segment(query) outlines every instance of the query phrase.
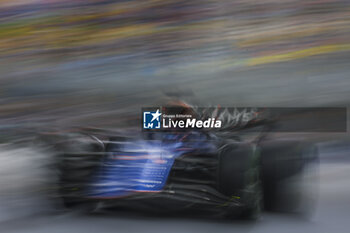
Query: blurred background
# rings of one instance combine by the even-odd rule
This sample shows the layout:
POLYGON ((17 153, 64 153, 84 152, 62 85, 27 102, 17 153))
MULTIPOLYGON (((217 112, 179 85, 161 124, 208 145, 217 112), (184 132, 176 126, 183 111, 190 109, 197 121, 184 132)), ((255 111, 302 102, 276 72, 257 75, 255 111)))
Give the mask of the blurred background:
POLYGON ((196 219, 168 219, 115 216, 34 216, 44 205, 38 195, 31 195, 29 191, 40 189, 39 181, 44 178, 38 165, 44 155, 20 143, 38 130, 56 127, 62 129, 74 126, 86 126, 110 128, 126 126, 123 120, 140 113, 141 107, 155 106, 172 95, 201 105, 291 107, 349 107, 350 100, 350 0, 340 0, 150 0, 0 0, 0 188, 0 227, 6 232, 41 232, 59 232, 63 229, 81 230, 85 227, 89 230, 144 232, 180 231, 184 232, 205 231, 242 231, 294 232, 298 231, 317 232, 344 232, 349 226, 350 190, 349 137, 347 133, 316 135, 321 158, 319 204, 313 219, 306 221, 294 216, 265 214, 261 222, 255 224, 210 222, 196 219))

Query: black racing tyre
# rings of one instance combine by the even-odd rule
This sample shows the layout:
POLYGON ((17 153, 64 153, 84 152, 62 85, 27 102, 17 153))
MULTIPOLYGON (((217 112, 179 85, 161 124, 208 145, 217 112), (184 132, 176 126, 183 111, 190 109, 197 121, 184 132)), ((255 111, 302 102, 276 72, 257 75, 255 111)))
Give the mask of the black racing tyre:
POLYGON ((64 207, 68 209, 83 212, 92 212, 97 209, 98 202, 94 200, 85 197, 89 184, 99 165, 102 158, 100 153, 104 149, 99 146, 90 138, 84 138, 83 142, 79 139, 81 141, 74 141, 75 137, 69 141, 55 146, 56 152, 56 168, 58 177, 57 179, 58 189, 57 193, 61 200, 64 207))
POLYGON ((245 219, 257 219, 260 215, 262 207, 262 191, 260 179, 260 155, 258 150, 253 145, 245 143, 228 143, 220 150, 219 165, 219 190, 224 194, 231 198, 238 200, 241 205, 238 211, 236 206, 227 207, 227 216, 231 218, 234 217, 239 217, 245 219))
POLYGON ((308 189, 312 187, 301 187, 306 175, 310 175, 309 171, 313 164, 317 166, 318 154, 316 147, 311 144, 305 143, 298 141, 287 140, 283 141, 279 141, 264 142, 260 145, 261 149, 262 169, 262 178, 264 194, 264 206, 266 210, 284 212, 298 212, 301 208, 302 203, 305 198, 310 198, 305 196, 307 188, 308 189))
POLYGON ((62 160, 58 167, 58 193, 60 197, 65 208, 73 210, 77 210, 83 212, 90 212, 94 211, 97 207, 98 203, 92 200, 84 198, 89 182, 95 171, 95 166, 97 165, 92 165, 93 159, 91 156, 84 157, 83 155, 76 155, 70 154, 64 153, 66 154, 61 154, 60 159, 62 160))

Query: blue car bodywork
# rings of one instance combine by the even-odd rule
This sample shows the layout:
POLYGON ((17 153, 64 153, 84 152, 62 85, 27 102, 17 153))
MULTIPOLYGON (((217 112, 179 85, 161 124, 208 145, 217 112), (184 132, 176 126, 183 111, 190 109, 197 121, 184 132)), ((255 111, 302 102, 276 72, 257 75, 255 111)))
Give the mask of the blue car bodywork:
POLYGON ((214 141, 208 140, 209 135, 199 132, 192 132, 178 134, 167 133, 161 134, 161 137, 153 140, 143 140, 145 139, 123 142, 113 142, 108 146, 107 155, 102 162, 98 170, 94 176, 92 184, 88 190, 88 196, 94 198, 115 198, 127 196, 137 192, 160 192, 166 184, 168 177, 174 163, 175 159, 187 153, 195 152, 200 153, 213 153, 217 150, 217 146, 214 141))

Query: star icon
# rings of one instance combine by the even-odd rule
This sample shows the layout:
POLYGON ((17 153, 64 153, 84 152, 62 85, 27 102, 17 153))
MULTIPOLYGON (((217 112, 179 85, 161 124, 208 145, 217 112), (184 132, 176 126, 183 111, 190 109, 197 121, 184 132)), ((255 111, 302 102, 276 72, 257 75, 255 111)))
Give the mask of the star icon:
POLYGON ((161 113, 159 113, 159 109, 155 112, 157 113, 153 113, 151 114, 153 117, 151 121, 152 122, 157 119, 158 122, 159 120, 159 116, 161 116, 161 113))

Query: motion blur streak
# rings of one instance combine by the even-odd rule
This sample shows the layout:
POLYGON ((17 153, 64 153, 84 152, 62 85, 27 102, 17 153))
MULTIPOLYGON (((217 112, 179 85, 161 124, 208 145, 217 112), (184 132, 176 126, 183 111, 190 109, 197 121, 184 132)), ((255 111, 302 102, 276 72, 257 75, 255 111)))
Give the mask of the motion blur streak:
POLYGON ((298 98, 308 99, 301 103, 309 106, 345 102, 345 91, 349 85, 343 77, 349 49, 349 2, 338 0, 317 1, 313 0, 302 1, 290 0, 281 2, 272 0, 256 1, 225 0, 187 1, 39 1, 0 1, 0 44, 1 100, 2 106, 1 121, 5 121, 6 127, 21 124, 37 124, 57 122, 70 124, 81 123, 81 118, 87 118, 95 124, 106 124, 108 114, 108 124, 114 124, 112 115, 122 106, 139 107, 156 99, 170 85, 195 91, 200 98, 213 103, 247 105, 290 105, 299 104, 298 98), (324 71, 336 76, 336 82, 320 77, 316 62, 331 56, 335 65, 324 71), (216 93, 215 86, 210 94, 207 87, 214 85, 220 89, 220 93, 216 93), (232 95, 224 100, 218 99, 219 94, 228 94, 232 95), (285 68, 283 62, 301 60, 285 68), (277 63, 275 67, 260 67, 272 63, 277 63), (283 77, 287 68, 290 77, 283 77), (314 92, 316 96, 308 96, 308 92, 314 92), (95 117, 102 117, 103 121, 96 121, 95 117), (214 83, 213 78, 222 80, 214 83))
MULTIPOLYGON (((319 197, 319 208, 304 207, 315 211, 314 222, 301 221, 299 217, 265 212, 261 221, 251 225, 244 222, 186 220, 182 218, 164 219, 157 216, 145 219, 128 213, 85 216, 77 214, 58 213, 46 194, 55 189, 51 178, 50 161, 51 155, 40 149, 35 140, 39 132, 52 133, 52 129, 64 132, 76 126, 109 129, 132 128, 140 131, 139 117, 140 109, 146 106, 158 106, 169 100, 180 99, 198 106, 315 107, 349 107, 350 101, 350 1, 345 0, 104 0, 0 0, 0 225, 0 231, 31 232, 87 231, 92 229, 107 232, 123 231, 128 232, 201 231, 226 231, 305 232, 345 232, 349 227, 350 206, 349 173, 349 133, 288 134, 283 136, 305 140, 316 145, 320 159, 320 192, 310 197, 319 197), (42 216, 48 212, 54 215, 42 216)), ((282 206, 291 200, 282 198, 282 206)))

